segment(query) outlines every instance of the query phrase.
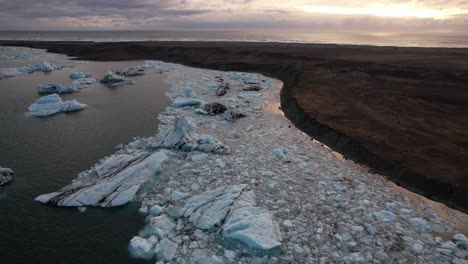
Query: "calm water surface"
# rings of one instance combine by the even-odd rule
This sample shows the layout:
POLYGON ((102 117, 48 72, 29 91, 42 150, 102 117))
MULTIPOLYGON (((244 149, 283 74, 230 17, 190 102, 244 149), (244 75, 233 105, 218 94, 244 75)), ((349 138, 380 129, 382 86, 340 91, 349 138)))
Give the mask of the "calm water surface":
MULTIPOLYGON (((36 73, 0 81, 0 165, 14 169, 16 173, 15 181, 0 189, 0 263, 142 263, 130 258, 127 249, 128 241, 144 226, 144 218, 136 212, 139 204, 135 203, 123 207, 106 209, 90 208, 82 214, 75 208, 57 208, 35 202, 34 198, 39 195, 57 190, 69 183, 80 172, 89 168, 97 161, 105 156, 115 152, 114 147, 120 143, 128 143, 136 136, 149 136, 156 132, 156 116, 170 103, 164 94, 168 87, 156 73, 148 71, 145 76, 135 77, 136 85, 113 88, 108 88, 99 84, 74 94, 61 96, 64 100, 75 99, 82 103, 86 103, 89 107, 83 111, 66 114, 60 114, 47 118, 25 117, 24 113, 29 105, 38 98, 36 87, 39 83, 59 82, 64 85, 70 85, 71 81, 67 74, 72 70, 91 72, 95 78, 99 78, 110 69, 118 69, 143 63, 139 62, 95 62, 79 64, 73 69, 66 69, 48 74, 36 73)), ((29 65, 29 61, 14 60, 15 64, 29 65)), ((0 68, 5 68, 10 61, 0 61, 0 68)))
POLYGON ((147 41, 151 40, 166 41, 233 41, 256 42, 312 43, 364 45, 385 46, 414 47, 435 47, 468 48, 468 35, 461 33, 440 33, 436 32, 426 33, 403 33, 381 32, 338 32, 328 31, 324 32, 314 31, 216 31, 161 31, 136 30, 132 31, 0 31, 0 39, 7 40, 43 40, 90 41, 147 41))

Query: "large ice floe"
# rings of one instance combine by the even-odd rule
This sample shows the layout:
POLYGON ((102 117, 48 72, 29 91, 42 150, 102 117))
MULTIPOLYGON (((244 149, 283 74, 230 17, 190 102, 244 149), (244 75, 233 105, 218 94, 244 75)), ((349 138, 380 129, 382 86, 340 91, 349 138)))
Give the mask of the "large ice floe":
POLYGON ((340 159, 330 150, 293 127, 279 110, 280 82, 258 74, 204 70, 155 61, 149 61, 135 67, 164 74, 165 81, 172 86, 167 95, 174 103, 158 115, 158 133, 154 137, 140 138, 122 147, 114 154, 101 160, 92 168, 80 174, 77 179, 59 191, 37 197, 38 201, 60 206, 118 206, 134 200, 141 202, 140 213, 146 215, 146 225, 130 242, 128 246, 131 256, 166 263, 432 263, 466 263, 468 256, 468 240, 456 227, 457 218, 443 220, 426 204, 415 204, 387 185, 383 178, 348 160, 340 159), (222 96, 217 95, 218 88, 229 82, 229 90, 222 96))
POLYGON ((32 105, 28 107, 28 111, 27 114, 32 116, 43 117, 53 115, 62 112, 68 112, 81 110, 87 107, 87 105, 79 103, 75 99, 67 101, 63 101, 59 95, 55 94, 50 95, 41 97, 35 101, 32 105))
POLYGON ((60 70, 64 68, 66 66, 59 65, 55 65, 48 62, 43 62, 41 63, 28 65, 15 68, 4 68, 0 69, 0 79, 6 79, 6 78, 18 76, 28 74, 39 71, 44 72, 50 72, 56 70, 60 70))

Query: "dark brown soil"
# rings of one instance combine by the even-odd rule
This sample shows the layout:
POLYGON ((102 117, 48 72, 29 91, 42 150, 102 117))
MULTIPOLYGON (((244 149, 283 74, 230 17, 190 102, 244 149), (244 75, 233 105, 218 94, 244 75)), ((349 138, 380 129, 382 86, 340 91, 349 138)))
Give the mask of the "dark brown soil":
POLYGON ((257 72, 282 80, 285 84, 281 96, 282 107, 287 117, 293 121, 297 127, 347 157, 365 165, 407 188, 461 210, 468 211, 468 51, 464 49, 433 49, 297 44, 260 43, 186 42, 139 42, 103 43, 81 42, 34 42, 0 41, 2 45, 28 46, 47 49, 52 52, 67 54, 81 59, 102 61, 119 60, 154 59, 211 69, 257 72))

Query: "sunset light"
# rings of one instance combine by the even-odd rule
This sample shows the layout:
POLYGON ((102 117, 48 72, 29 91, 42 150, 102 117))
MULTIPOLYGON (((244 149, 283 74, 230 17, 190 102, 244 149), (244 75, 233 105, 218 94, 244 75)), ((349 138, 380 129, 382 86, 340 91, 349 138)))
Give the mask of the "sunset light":
POLYGON ((349 7, 327 6, 305 6, 298 8, 301 10, 306 12, 315 13, 349 15, 367 15, 383 17, 403 17, 422 18, 443 19, 447 19, 457 15, 466 14, 467 11, 456 8, 441 9, 421 7, 410 3, 411 4, 391 5, 374 5, 366 7, 349 7))

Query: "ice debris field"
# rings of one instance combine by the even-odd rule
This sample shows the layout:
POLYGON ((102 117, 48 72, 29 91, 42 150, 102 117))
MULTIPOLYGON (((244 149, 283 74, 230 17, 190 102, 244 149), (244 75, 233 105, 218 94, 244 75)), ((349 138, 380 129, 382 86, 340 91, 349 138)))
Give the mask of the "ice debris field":
MULTIPOLYGON (((128 71, 137 76, 142 69, 152 70, 162 74, 171 88, 167 95, 174 103, 158 116, 159 121, 158 132, 154 137, 136 139, 82 173, 69 185, 58 191, 36 197, 37 201, 57 206, 76 206, 82 211, 88 206, 113 207, 136 201, 141 201, 140 212, 148 223, 129 242, 129 253, 132 257, 155 260, 159 263, 468 263, 468 239, 456 229, 454 223, 442 219, 425 205, 415 204, 386 185, 381 177, 350 161, 337 158, 330 149, 324 147, 292 126, 279 109, 280 82, 258 74, 204 70, 156 61, 148 61, 143 65, 136 66, 128 71)), ((111 86, 127 80, 110 71, 103 81, 111 86)))

